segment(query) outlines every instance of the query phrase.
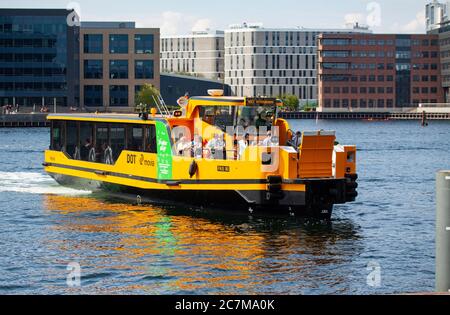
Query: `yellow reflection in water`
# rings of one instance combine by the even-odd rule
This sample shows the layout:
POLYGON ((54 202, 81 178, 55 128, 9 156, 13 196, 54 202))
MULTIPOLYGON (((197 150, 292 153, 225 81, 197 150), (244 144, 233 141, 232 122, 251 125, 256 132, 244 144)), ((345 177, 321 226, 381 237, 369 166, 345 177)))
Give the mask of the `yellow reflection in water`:
MULTIPOLYGON (((135 274, 144 273, 148 276, 170 277, 175 280, 165 284, 166 288, 172 290, 193 290, 201 288, 222 288, 228 286, 239 288, 245 287, 239 281, 252 282, 252 274, 264 253, 264 237, 255 233, 238 233, 234 228, 199 218, 187 216, 167 216, 163 210, 156 207, 106 203, 93 198, 47 195, 44 199, 44 209, 58 212, 63 216, 54 229, 88 233, 105 233, 118 235, 106 249, 122 253, 121 262, 126 264, 138 260, 145 261, 145 269, 141 266, 127 266, 136 270, 135 274), (87 217, 81 218, 77 215, 84 212, 91 213, 101 212, 115 215, 87 217), (168 267, 158 267, 158 260, 162 257, 171 259, 168 267)), ((101 252, 105 245, 92 240, 79 242, 76 250, 82 252, 96 250, 101 252)), ((64 248, 69 251, 74 249, 64 248)))

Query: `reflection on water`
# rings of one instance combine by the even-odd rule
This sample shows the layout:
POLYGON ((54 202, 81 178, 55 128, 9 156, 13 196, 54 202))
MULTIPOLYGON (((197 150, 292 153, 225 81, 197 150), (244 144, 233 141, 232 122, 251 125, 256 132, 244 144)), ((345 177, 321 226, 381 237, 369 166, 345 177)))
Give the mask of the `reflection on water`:
POLYGON ((171 210, 157 207, 103 202, 95 198, 54 196, 46 195, 44 199, 44 207, 52 216, 54 223, 51 228, 57 237, 46 242, 50 250, 60 253, 60 264, 66 263, 69 258, 80 263, 83 270, 82 285, 85 293, 183 293, 259 294, 263 293, 283 294, 313 293, 317 290, 333 293, 345 293, 350 291, 348 276, 342 272, 338 274, 333 271, 348 265, 362 250, 358 235, 358 229, 349 221, 338 221, 331 224, 306 222, 290 218, 257 218, 196 211, 171 210))

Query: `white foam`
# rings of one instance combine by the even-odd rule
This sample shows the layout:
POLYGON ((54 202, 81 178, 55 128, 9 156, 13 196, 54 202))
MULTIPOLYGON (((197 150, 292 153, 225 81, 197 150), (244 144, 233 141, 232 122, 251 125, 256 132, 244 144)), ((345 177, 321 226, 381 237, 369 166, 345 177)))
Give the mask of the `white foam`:
POLYGON ((84 195, 89 194, 92 192, 73 189, 64 187, 55 182, 50 176, 41 173, 23 172, 0 172, 0 192, 13 192, 33 194, 41 194, 64 195, 84 195))

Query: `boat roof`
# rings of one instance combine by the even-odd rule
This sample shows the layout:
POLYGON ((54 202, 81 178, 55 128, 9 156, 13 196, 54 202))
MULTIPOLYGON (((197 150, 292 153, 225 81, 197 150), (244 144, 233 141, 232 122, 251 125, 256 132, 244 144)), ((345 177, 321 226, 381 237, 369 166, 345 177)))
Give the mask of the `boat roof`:
POLYGON ((158 115, 155 117, 151 117, 147 120, 142 119, 136 114, 109 113, 73 113, 67 114, 59 113, 61 114, 55 113, 57 114, 49 114, 47 117, 48 120, 61 120, 84 121, 88 121, 111 122, 126 123, 147 124, 153 121, 166 121, 162 116, 158 115))

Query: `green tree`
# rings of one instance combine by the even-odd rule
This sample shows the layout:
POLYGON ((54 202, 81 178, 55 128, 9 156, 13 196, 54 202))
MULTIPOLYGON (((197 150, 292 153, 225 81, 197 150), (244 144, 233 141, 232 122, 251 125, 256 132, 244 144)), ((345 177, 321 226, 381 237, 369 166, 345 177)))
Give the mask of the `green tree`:
POLYGON ((281 99, 283 101, 285 110, 294 111, 298 110, 300 102, 298 97, 296 95, 292 95, 288 94, 286 95, 282 95, 277 98, 281 99))
POLYGON ((152 85, 150 84, 145 84, 140 91, 136 94, 135 101, 136 109, 141 112, 139 104, 147 105, 143 107, 145 107, 149 109, 152 108, 157 108, 157 104, 155 103, 155 99, 157 99, 160 94, 160 91, 152 85))

